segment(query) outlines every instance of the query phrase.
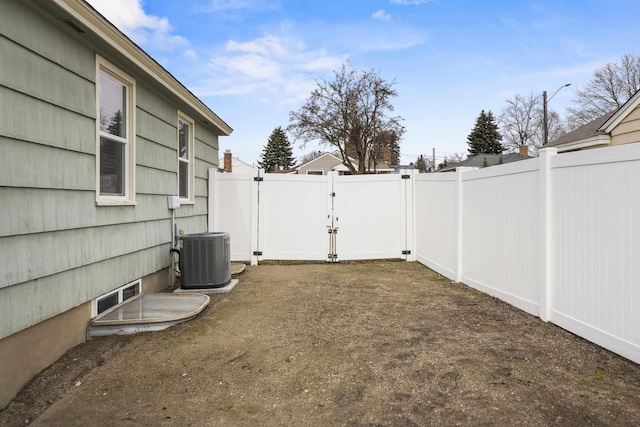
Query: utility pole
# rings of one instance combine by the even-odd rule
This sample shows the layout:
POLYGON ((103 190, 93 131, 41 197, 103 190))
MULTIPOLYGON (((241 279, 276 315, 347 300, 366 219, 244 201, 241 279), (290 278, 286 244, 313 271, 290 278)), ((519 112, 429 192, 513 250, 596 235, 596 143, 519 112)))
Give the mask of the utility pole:
POLYGON ((543 148, 548 142, 548 128, 547 107, 547 92, 546 90, 542 92, 543 102, 543 148))
POLYGON ((436 147, 432 148, 432 159, 433 171, 435 171, 437 166, 436 163, 435 158, 435 148, 436 147))

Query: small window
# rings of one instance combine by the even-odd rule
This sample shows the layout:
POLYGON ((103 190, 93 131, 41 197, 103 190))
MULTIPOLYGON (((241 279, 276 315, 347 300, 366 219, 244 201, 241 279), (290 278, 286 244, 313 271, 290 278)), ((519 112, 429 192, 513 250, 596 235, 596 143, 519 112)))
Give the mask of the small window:
POLYGON ((97 304, 97 314, 100 314, 119 303, 118 294, 114 293, 109 295, 102 298, 98 299, 97 304))
POLYGON ((193 152, 194 138, 193 134, 194 128, 194 121, 179 112, 178 127, 178 194, 182 203, 194 201, 193 193, 194 177, 193 152))
POLYGON ((97 103, 97 180, 97 204, 132 204, 135 199, 134 189, 135 155, 135 113, 135 81, 130 77, 101 58, 97 57, 96 91, 97 103))
POLYGON ((307 173, 305 174, 310 175, 324 175, 324 172, 321 170, 309 170, 305 172, 307 173))
POLYGON ((141 283, 140 279, 114 290, 97 298, 92 303, 92 318, 123 302, 141 293, 141 283))

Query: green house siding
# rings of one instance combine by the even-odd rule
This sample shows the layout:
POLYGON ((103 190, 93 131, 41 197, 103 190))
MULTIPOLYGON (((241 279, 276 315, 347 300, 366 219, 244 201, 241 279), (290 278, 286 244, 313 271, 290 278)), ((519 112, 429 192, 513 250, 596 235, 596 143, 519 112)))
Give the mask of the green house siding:
POLYGON ((219 129, 205 123, 205 119, 137 68, 122 66, 130 62, 122 54, 107 45, 93 46, 64 24, 18 0, 0 1, 0 166, 0 257, 6 267, 0 273, 0 339, 85 303, 124 284, 168 267, 171 242, 171 212, 167 207, 167 196, 177 195, 177 128, 179 111, 194 119, 194 204, 183 205, 176 212, 176 224, 187 233, 207 231, 207 169, 217 166, 219 129), (136 129, 135 206, 96 206, 96 52, 136 80, 136 129))
MULTIPOLYGON (((29 2, 14 0, 5 0, 0 3, 0 26, 3 30, 2 34, 9 40, 23 47, 55 64, 59 65, 71 73, 93 82, 95 75, 95 65, 86 60, 94 56, 94 50, 77 38, 70 37, 70 29, 54 21, 38 11, 32 9, 29 2)), ((23 74, 27 71, 20 69, 23 74)), ((21 59, 17 64, 23 63, 21 59)))
MULTIPOLYGON (((0 114, 0 127, 3 137, 50 146, 81 153, 95 154, 95 113, 90 116, 82 115, 42 100, 33 95, 18 92, 4 85, 4 81, 0 79, 0 114)), ((91 94, 92 99, 95 103, 95 94, 91 94)), ((19 73, 17 68, 13 73, 19 73)), ((0 65, 5 63, 1 60, 0 65)))
POLYGON ((114 283, 127 283, 131 276, 138 275, 145 276, 161 269, 166 263, 166 251, 164 247, 153 247, 142 251, 113 258, 79 268, 67 270, 59 274, 26 282, 0 290, 0 301, 2 301, 3 321, 0 325, 2 336, 7 336, 80 305, 103 293, 103 289, 112 287, 114 283), (5 304, 4 300, 13 301, 15 304, 5 304), (63 288, 60 283, 66 284, 63 288))

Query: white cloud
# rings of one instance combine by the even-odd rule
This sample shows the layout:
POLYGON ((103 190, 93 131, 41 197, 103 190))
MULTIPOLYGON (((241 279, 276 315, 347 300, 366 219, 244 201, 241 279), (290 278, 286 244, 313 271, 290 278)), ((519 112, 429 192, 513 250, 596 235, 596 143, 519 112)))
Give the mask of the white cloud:
POLYGON ((238 52, 270 56, 283 56, 286 52, 285 46, 283 45, 284 41, 278 37, 270 35, 266 35, 265 37, 246 42, 239 42, 232 40, 227 42, 226 49, 229 52, 238 52))
POLYGON ((372 17, 375 19, 383 21, 388 21, 391 19, 391 15, 387 13, 382 9, 380 9, 372 14, 372 17))
POLYGON ((183 52, 183 56, 190 59, 198 59, 198 56, 194 49, 188 49, 183 52))
POLYGON ((172 30, 169 19, 146 14, 142 7, 142 0, 87 0, 92 6, 121 31, 138 44, 145 47, 151 47, 166 50, 181 46, 190 44, 184 37, 177 35, 171 34, 172 30))
POLYGON ((205 10, 209 12, 215 12, 230 11, 251 9, 258 10, 262 10, 276 7, 276 2, 269 0, 211 0, 208 6, 205 6, 205 10))
POLYGON ((406 5, 419 5, 435 1, 437 0, 391 0, 392 5, 393 4, 406 5))
POLYGON ((269 102, 292 103, 305 99, 315 85, 315 79, 336 69, 346 60, 347 55, 331 55, 321 49, 307 49, 304 43, 297 38, 268 34, 259 38, 243 42, 231 40, 226 43, 223 52, 211 58, 209 64, 210 72, 206 84, 195 90, 200 96, 260 94, 262 101, 269 102))

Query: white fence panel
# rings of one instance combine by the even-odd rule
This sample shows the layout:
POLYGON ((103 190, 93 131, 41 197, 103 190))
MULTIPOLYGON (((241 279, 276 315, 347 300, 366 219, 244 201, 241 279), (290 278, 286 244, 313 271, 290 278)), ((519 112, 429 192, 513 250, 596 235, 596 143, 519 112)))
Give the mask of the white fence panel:
POLYGON ((259 208, 259 238, 258 245, 263 260, 326 260, 329 252, 330 237, 328 233, 330 198, 329 176, 264 174, 264 181, 260 183, 259 208))
POLYGON ((551 321, 575 333, 640 363, 640 282, 638 260, 640 249, 640 193, 637 187, 640 180, 640 144, 629 145, 554 156, 551 162, 554 191, 552 200, 555 234, 553 252, 555 261, 552 278, 554 288, 551 321))
POLYGON ((539 315, 539 250, 538 187, 537 158, 516 163, 462 173, 462 207, 463 211, 462 228, 462 282, 506 301, 530 313, 539 315))
POLYGON ((443 275, 454 279, 457 274, 457 217, 458 213, 457 188, 458 173, 442 173, 440 174, 423 174, 415 175, 414 192, 415 242, 416 260, 443 275))
POLYGON ((224 231, 230 234, 231 261, 249 261, 255 244, 257 228, 257 194, 255 194, 255 183, 252 179, 258 175, 257 169, 253 174, 225 174, 219 173, 214 169, 210 169, 209 174, 210 195, 209 200, 209 231, 224 231))
POLYGON ((640 217, 640 192, 635 188, 640 179, 640 143, 623 146, 556 155, 553 149, 542 150, 540 158, 486 169, 445 174, 413 175, 408 181, 399 175, 339 176, 266 175, 260 184, 249 175, 210 175, 209 230, 231 232, 232 259, 258 261, 252 254, 260 248, 264 259, 326 260, 331 250, 329 227, 339 227, 336 237, 338 259, 400 258, 405 250, 414 250, 407 259, 415 259, 444 275, 495 296, 532 314, 537 315, 640 364, 640 284, 637 258, 640 251, 640 227, 634 224, 640 217))
POLYGON ((387 175, 334 176, 334 189, 336 196, 334 200, 334 224, 338 229, 336 237, 338 260, 366 259, 405 258, 403 251, 407 250, 407 210, 406 203, 407 191, 412 192, 407 187, 409 180, 402 179, 402 175, 391 174, 387 175))

